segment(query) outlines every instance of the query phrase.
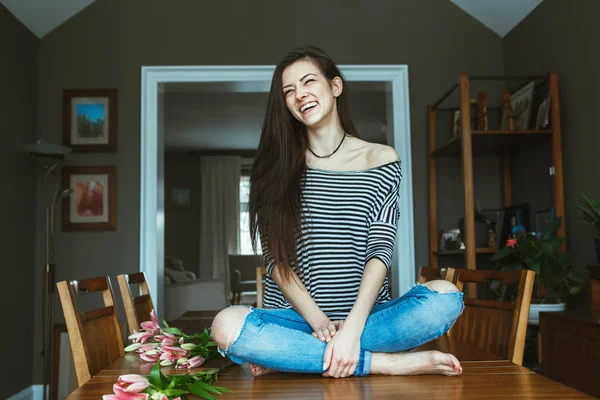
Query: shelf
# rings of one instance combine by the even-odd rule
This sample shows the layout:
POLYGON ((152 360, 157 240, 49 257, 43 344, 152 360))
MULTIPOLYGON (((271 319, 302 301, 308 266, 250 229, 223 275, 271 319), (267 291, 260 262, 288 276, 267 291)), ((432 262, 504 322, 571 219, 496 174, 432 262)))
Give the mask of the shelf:
MULTIPOLYGON (((464 255, 466 251, 462 250, 452 250, 448 251, 434 251, 433 254, 438 256, 445 255, 464 255)), ((497 253, 500 249, 479 248, 476 249, 476 254, 493 254, 497 253)))
MULTIPOLYGON (((472 150, 474 156, 479 156, 498 155, 518 149, 529 147, 539 143, 544 139, 550 139, 552 135, 552 130, 528 130, 524 131, 482 130, 472 130, 472 150)), ((461 137, 459 136, 449 140, 449 141, 432 152, 431 155, 435 157, 459 157, 461 153, 461 137)))

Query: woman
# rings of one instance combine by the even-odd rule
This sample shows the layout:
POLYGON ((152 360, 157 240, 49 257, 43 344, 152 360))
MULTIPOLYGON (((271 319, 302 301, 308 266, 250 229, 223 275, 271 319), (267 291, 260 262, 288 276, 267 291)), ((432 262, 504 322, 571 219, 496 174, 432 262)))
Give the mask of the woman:
POLYGON ((439 337, 450 328, 463 310, 462 293, 448 281, 434 281, 414 287, 402 297, 391 301, 386 277, 391 264, 398 219, 398 193, 401 177, 400 162, 394 148, 359 140, 348 112, 348 100, 342 75, 331 59, 320 49, 310 46, 287 54, 275 69, 264 120, 260 142, 252 172, 249 208, 254 246, 259 232, 267 274, 264 309, 237 306, 222 310, 213 321, 212 334, 222 353, 237 363, 250 362, 255 376, 274 370, 280 371, 318 373, 334 378, 372 374, 434 374, 457 375, 463 371, 455 356, 435 351, 425 352, 404 352, 439 337))

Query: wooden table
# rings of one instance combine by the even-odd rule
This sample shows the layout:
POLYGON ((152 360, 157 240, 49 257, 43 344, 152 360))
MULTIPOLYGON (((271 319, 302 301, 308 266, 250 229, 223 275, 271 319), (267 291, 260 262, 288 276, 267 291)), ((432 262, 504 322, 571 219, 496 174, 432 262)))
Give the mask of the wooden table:
POLYGON ((577 314, 569 312, 559 313, 541 312, 540 317, 540 331, 542 338, 542 348, 543 358, 541 374, 594 396, 600 397, 600 381, 598 372, 600 361, 600 313, 591 313, 577 314))
MULTIPOLYGON (((308 374, 274 373, 258 378, 253 377, 247 365, 240 366, 229 363, 225 360, 213 360, 196 370, 224 367, 219 374, 219 385, 234 392, 216 397, 224 399, 396 399, 441 399, 445 400, 479 398, 492 399, 517 399, 521 398, 558 399, 586 399, 591 397, 537 374, 525 368, 455 340, 451 337, 444 336, 416 350, 432 350, 449 351, 456 355, 463 367, 463 375, 456 377, 433 375, 407 376, 374 376, 339 379, 324 378, 319 375, 308 374)), ((106 368, 69 396, 68 400, 98 399, 103 394, 110 394, 118 376, 127 373, 136 373, 147 374, 152 365, 140 362, 139 357, 133 354, 128 354, 106 368)), ((165 367, 163 373, 170 374, 175 372, 165 367)))

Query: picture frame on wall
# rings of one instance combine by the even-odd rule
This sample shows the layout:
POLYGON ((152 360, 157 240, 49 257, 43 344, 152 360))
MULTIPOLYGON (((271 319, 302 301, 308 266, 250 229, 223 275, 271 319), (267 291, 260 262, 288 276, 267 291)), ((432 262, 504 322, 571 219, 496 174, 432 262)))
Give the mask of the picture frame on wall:
POLYGON ((63 144, 72 148, 74 152, 115 152, 117 148, 118 104, 117 89, 68 89, 63 91, 63 144))
MULTIPOLYGON (((510 102, 511 110, 514 114, 514 130, 521 131, 529 129, 530 123, 530 118, 532 107, 533 97, 535 86, 535 81, 530 81, 519 89, 510 94, 510 102)), ((501 127, 502 130, 509 130, 509 120, 506 114, 509 110, 503 110, 502 126, 501 127)))
POLYGON ((72 189, 72 194, 63 199, 62 216, 62 231, 92 231, 115 230, 117 225, 116 214, 116 167, 110 166, 85 167, 81 166, 69 166, 63 168, 63 187, 72 189))

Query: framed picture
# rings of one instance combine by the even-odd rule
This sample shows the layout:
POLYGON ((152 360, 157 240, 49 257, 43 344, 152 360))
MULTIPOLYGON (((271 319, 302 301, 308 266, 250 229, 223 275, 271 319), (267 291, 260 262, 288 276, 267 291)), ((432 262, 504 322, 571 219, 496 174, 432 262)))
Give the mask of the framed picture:
POLYGON ((530 231, 529 222, 529 203, 523 203, 504 208, 503 220, 500 232, 500 241, 498 245, 501 248, 506 247, 506 243, 509 238, 513 238, 518 239, 530 231))
POLYGON ((459 250, 463 248, 461 239, 460 238, 460 230, 456 229, 450 229, 448 230, 442 230, 440 233, 440 240, 438 248, 438 251, 452 251, 459 250))
MULTIPOLYGON (((510 103, 512 111, 515 113, 515 117, 514 130, 525 130, 529 129, 529 126, 535 82, 531 81, 510 95, 511 96, 510 103)), ((502 125, 501 130, 509 130, 509 121, 507 117, 508 110, 504 109, 503 112, 502 125)))
POLYGON ((64 90, 63 95, 63 144, 70 147, 76 152, 114 152, 117 148, 117 89, 80 89, 78 90, 64 90))
POLYGON ((191 205, 191 189, 187 188, 183 189, 171 189, 171 201, 175 209, 189 209, 191 205))
POLYGON ((539 238, 542 239, 545 237, 542 231, 548 224, 555 220, 555 211, 553 207, 549 209, 543 210, 536 212, 536 233, 539 238))
POLYGON ((116 167, 110 166, 103 166, 99 167, 63 167, 63 187, 71 189, 73 194, 63 199, 62 218, 62 231, 85 231, 116 230, 116 167))

